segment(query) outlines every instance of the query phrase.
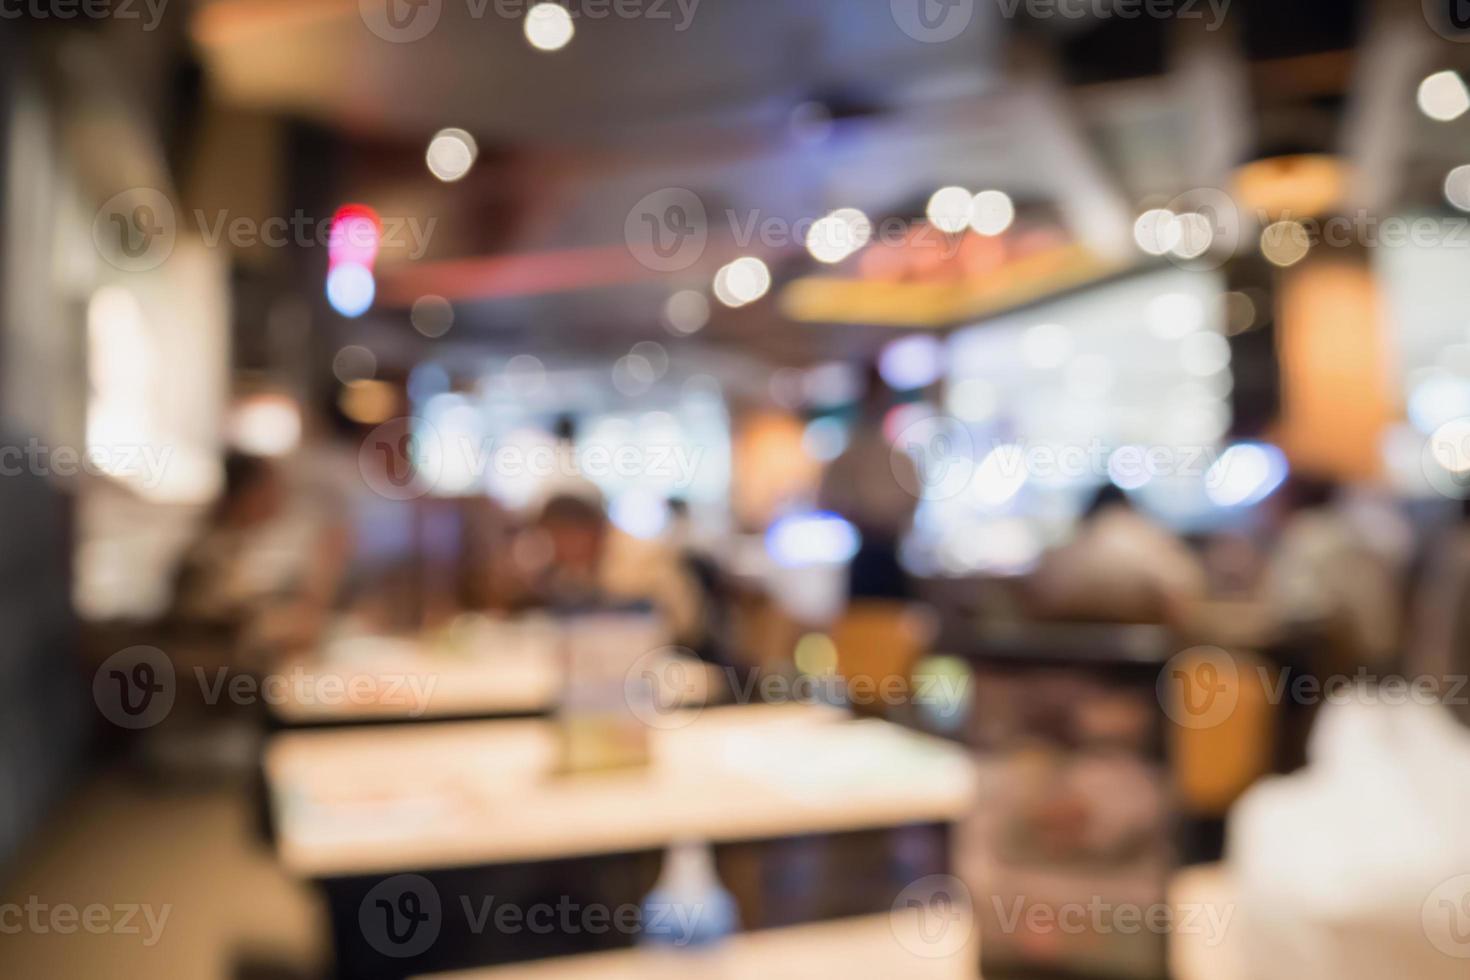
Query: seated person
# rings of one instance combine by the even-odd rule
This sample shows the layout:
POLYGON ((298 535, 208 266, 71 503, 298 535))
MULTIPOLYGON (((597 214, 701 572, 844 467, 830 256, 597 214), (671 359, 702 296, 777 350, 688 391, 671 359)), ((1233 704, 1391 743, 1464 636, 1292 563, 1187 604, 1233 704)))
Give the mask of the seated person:
POLYGON ((1042 618, 1104 622, 1162 624, 1178 622, 1190 601, 1204 596, 1205 574, 1201 563, 1178 537, 1135 510, 1125 493, 1109 483, 1100 489, 1084 513, 1072 541, 1045 554, 1031 582, 1034 609, 1042 618))
POLYGON ((601 507, 585 496, 557 495, 547 501, 530 533, 534 546, 522 549, 533 556, 534 564, 528 569, 523 600, 565 610, 642 602, 651 603, 668 624, 676 643, 698 650, 703 643, 702 628, 703 616, 699 587, 669 548, 659 543, 641 541, 610 527, 601 507))
POLYGON ((269 651, 310 642, 320 629, 336 585, 335 567, 342 548, 332 540, 317 541, 304 548, 300 541, 281 540, 277 532, 289 531, 285 519, 288 491, 278 466, 269 459, 232 452, 224 461, 224 486, 195 541, 187 548, 177 568, 168 620, 174 628, 215 633, 254 650, 269 651))

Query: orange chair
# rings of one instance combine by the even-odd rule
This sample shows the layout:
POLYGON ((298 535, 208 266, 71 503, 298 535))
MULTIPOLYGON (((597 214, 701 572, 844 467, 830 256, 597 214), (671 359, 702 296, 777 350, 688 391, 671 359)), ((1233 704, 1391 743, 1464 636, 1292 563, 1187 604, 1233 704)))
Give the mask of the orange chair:
POLYGON ((937 631, 937 620, 932 610, 921 604, 890 600, 855 600, 833 626, 831 635, 837 651, 837 669, 854 695, 854 708, 861 713, 891 716, 907 698, 913 667, 929 650, 937 631))

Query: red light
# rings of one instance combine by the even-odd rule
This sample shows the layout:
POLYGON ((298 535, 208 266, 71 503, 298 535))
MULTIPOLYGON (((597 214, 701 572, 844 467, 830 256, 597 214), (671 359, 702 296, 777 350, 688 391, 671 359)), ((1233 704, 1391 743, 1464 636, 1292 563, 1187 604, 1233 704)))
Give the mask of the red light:
POLYGON ((372 208, 361 204, 348 204, 339 209, 334 215, 329 238, 330 267, 334 268, 343 263, 359 265, 371 271, 379 250, 382 224, 379 216, 372 208))

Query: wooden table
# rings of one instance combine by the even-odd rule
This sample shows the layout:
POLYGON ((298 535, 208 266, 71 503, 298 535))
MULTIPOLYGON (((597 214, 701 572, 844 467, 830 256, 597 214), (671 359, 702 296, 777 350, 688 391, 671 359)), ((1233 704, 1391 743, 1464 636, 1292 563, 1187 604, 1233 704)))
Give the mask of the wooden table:
POLYGON ((710 951, 653 950, 639 949, 564 958, 528 964, 434 976, 424 980, 681 980, 695 974, 716 980, 744 978, 767 980, 808 980, 839 977, 848 980, 978 980, 978 936, 971 921, 953 928, 965 928, 970 940, 954 949, 926 944, 911 917, 896 914, 871 916, 738 935, 710 951))
MULTIPOLYGON (((273 721, 283 728, 541 716, 555 709, 563 696, 568 672, 567 624, 546 616, 516 621, 485 621, 458 637, 343 637, 310 654, 294 657, 279 665, 261 686, 273 721)), ((681 674, 655 669, 653 677, 678 676, 682 688, 664 694, 701 704, 721 688, 717 672, 695 659, 664 650, 663 631, 653 628, 627 639, 634 645, 628 660, 648 653, 687 666, 681 674)))
POLYGON ((340 965, 349 976, 398 976, 629 944, 633 936, 602 937, 597 945, 547 950, 521 935, 513 941, 466 927, 461 910, 492 894, 502 901, 536 902, 548 895, 584 894, 579 901, 618 905, 641 898, 657 875, 661 851, 673 841, 692 838, 713 842, 725 881, 736 893, 746 926, 782 925, 807 919, 885 910, 906 884, 925 874, 949 871, 948 825, 971 807, 976 784, 973 766, 963 748, 877 720, 854 720, 838 709, 788 705, 727 707, 687 711, 651 732, 648 767, 558 776, 558 727, 544 719, 283 732, 266 749, 265 771, 274 813, 278 856, 289 873, 320 882, 327 891, 340 965), (443 899, 445 933, 424 956, 387 960, 365 944, 358 916, 376 886, 400 874, 421 876, 443 899), (760 896, 812 887, 814 882, 842 893, 811 899, 816 915, 799 905, 766 910, 760 896), (895 861, 891 834, 912 834, 905 852, 919 856, 895 861))

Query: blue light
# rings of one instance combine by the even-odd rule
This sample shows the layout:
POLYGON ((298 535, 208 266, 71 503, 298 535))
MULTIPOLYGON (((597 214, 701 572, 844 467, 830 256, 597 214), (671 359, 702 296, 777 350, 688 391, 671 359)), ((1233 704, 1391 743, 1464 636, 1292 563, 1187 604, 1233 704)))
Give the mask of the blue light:
POLYGON ((343 316, 351 318, 359 317, 370 309, 375 297, 375 283, 372 273, 365 266, 343 262, 332 269, 327 277, 326 294, 330 305, 343 316))
POLYGON ((1205 481, 1205 493, 1216 507, 1227 508, 1252 506, 1267 498, 1283 484, 1289 474, 1289 465, 1285 454, 1276 446, 1264 443, 1244 442, 1229 447, 1207 471, 1205 481))
POLYGON ((449 392, 452 386, 451 379, 443 367, 434 362, 426 362, 416 366, 410 374, 407 387, 410 397, 415 404, 422 404, 437 395, 449 392))
POLYGON ((853 525, 838 515, 826 511, 787 515, 779 519, 768 529, 765 541, 768 554, 780 566, 790 568, 819 564, 832 564, 850 561, 860 548, 861 536, 853 525))
POLYGON ((935 382, 942 372, 943 349, 938 340, 929 335, 916 335, 893 341, 884 348, 879 357, 879 372, 885 382, 895 391, 907 391, 921 389, 935 382))

